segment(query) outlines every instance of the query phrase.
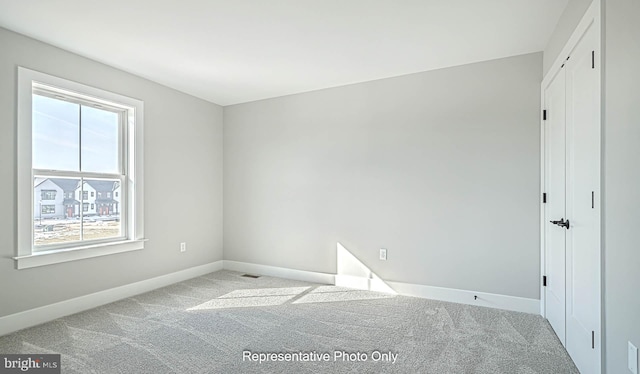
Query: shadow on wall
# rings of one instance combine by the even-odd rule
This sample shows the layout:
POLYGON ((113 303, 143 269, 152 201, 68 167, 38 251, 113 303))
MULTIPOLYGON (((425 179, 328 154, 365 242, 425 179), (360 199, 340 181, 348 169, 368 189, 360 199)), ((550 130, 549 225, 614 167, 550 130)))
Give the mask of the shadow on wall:
POLYGON ((337 242, 337 273, 335 277, 335 285, 341 287, 345 287, 357 289, 388 293, 391 294, 397 294, 393 289, 341 244, 337 242))

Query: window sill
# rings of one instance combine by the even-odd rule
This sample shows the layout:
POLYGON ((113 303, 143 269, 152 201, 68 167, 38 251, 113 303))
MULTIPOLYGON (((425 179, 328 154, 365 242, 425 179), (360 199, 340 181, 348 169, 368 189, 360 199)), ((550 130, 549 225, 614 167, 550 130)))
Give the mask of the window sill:
POLYGON ((78 260, 138 250, 143 249, 147 239, 141 239, 137 240, 132 240, 122 241, 104 244, 99 244, 68 249, 53 250, 49 251, 36 252, 29 255, 13 257, 16 265, 16 269, 24 269, 78 260))

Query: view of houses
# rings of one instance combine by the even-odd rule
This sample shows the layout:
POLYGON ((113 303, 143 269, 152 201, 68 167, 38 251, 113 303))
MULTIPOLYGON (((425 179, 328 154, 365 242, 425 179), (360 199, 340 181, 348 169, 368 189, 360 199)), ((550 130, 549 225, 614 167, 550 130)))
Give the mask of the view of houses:
POLYGON ((122 199, 120 181, 106 180, 73 179, 67 178, 34 178, 34 246, 44 246, 76 241, 95 240, 118 237, 122 235, 122 228, 120 220, 121 204, 122 199))
POLYGON ((51 219, 64 219, 80 217, 82 211, 82 216, 118 216, 120 212, 121 192, 120 181, 98 180, 85 179, 82 184, 80 179, 56 178, 35 178, 34 183, 34 220, 51 219))

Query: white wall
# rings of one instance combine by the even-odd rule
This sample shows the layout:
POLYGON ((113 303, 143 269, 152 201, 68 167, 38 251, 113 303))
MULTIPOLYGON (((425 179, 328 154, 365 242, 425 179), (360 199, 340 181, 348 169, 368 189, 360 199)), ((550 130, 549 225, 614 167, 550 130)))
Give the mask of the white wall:
POLYGON ((118 70, 0 28, 0 181, 0 196, 4 198, 0 215, 0 316, 6 315, 204 264, 222 259, 222 108, 218 106, 118 70), (145 105, 145 231, 148 240, 145 250, 23 270, 15 270, 13 260, 16 243, 16 144, 16 82, 17 66, 22 66, 143 100, 145 105), (179 251, 179 244, 182 240, 188 242, 188 251, 182 255, 179 251), (204 193, 191 191, 193 184, 205 188, 204 193))
POLYGON ((336 273, 336 245, 337 241, 385 280, 480 291, 539 299, 539 107, 542 55, 538 53, 238 105, 224 108, 224 259, 331 273, 336 273), (387 248, 389 260, 384 262, 378 260, 378 248, 387 248))
POLYGON ((604 174, 604 262, 605 348, 607 373, 630 373, 627 368, 627 342, 631 341, 640 348, 640 229, 640 140, 640 2, 636 0, 608 0, 604 2, 605 18, 605 53, 604 174))
POLYGON ((543 68, 544 75, 548 72, 554 62, 567 42, 593 0, 569 0, 569 1, 555 28, 553 33, 544 51, 543 68))

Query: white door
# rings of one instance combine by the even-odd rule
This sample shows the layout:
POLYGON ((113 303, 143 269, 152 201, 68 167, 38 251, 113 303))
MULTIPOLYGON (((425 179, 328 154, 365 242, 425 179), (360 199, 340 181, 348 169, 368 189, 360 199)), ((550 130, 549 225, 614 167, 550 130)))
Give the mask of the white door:
POLYGON ((566 348, 582 374, 595 373, 600 371, 598 367, 599 344, 600 250, 600 211, 599 207, 600 185, 600 115, 599 74, 595 65, 595 52, 597 48, 596 29, 592 26, 585 33, 572 52, 563 70, 566 70, 566 129, 567 145, 566 206, 567 216, 570 220, 570 229, 566 231, 567 238, 566 315, 566 348))
POLYGON ((594 23, 587 27, 562 67, 556 75, 544 89, 544 102, 547 118, 545 122, 545 190, 547 194, 544 217, 545 273, 547 278, 545 290, 545 315, 582 374, 600 373, 600 278, 600 226, 600 130, 600 69, 596 62, 599 41, 599 29, 594 23))
POLYGON ((545 130, 545 176, 546 186, 545 190, 547 195, 545 210, 545 272, 546 276, 545 299, 545 314, 560 340, 565 343, 566 260, 566 229, 550 222, 566 218, 565 203, 566 160, 565 111, 565 70, 561 69, 544 91, 546 113, 545 130))

